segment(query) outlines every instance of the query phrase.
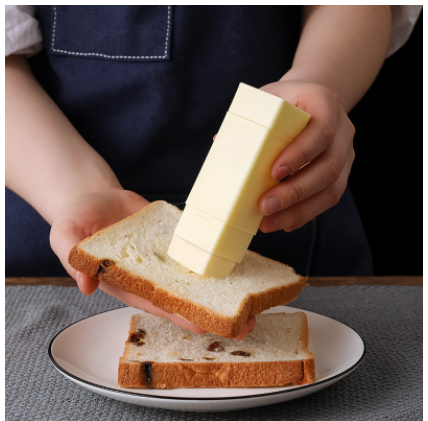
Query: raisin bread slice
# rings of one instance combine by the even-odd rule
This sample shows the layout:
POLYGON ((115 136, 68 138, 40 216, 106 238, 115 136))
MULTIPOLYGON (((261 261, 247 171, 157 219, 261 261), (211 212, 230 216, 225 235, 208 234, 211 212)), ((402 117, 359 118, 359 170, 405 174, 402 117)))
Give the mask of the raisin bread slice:
POLYGON ((301 311, 292 314, 274 313, 258 315, 255 329, 242 340, 222 338, 211 333, 200 335, 188 331, 163 318, 147 313, 138 313, 131 318, 130 329, 123 356, 120 360, 118 378, 119 386, 127 388, 201 388, 283 386, 289 384, 300 385, 314 382, 314 359, 312 353, 307 350, 308 336, 308 327, 306 315, 301 311))
POLYGON ((169 313, 176 314, 207 331, 212 332, 224 337, 236 337, 249 315, 256 315, 271 307, 288 303, 295 300, 302 289, 307 279, 296 274, 291 267, 264 257, 248 250, 241 263, 236 265, 230 276, 222 278, 204 277, 191 271, 167 255, 167 251, 173 234, 181 214, 179 209, 163 201, 157 201, 148 205, 139 212, 100 231, 77 244, 70 252, 69 261, 72 267, 84 273, 144 298, 169 313))

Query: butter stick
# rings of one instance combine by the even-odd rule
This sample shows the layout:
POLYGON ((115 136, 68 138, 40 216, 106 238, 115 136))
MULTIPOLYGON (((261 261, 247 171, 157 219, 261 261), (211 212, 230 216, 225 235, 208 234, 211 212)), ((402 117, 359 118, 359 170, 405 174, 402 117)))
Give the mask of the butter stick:
POLYGON ((263 217, 258 208, 258 203, 262 195, 277 184, 271 177, 271 169, 275 160, 282 150, 289 145, 308 123, 310 115, 282 99, 257 89, 241 83, 186 202, 186 207, 174 233, 168 255, 191 270, 205 276, 223 277, 229 275, 236 264, 241 261, 253 237, 256 233, 263 217))

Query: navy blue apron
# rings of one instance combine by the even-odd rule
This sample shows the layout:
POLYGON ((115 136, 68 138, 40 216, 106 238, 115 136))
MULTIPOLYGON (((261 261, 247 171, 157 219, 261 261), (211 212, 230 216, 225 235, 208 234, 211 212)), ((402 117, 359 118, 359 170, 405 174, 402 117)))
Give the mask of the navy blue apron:
MULTIPOLYGON (((300 7, 289 6, 39 6, 36 11, 42 30, 45 50, 30 60, 35 76, 87 142, 105 158, 124 188, 137 192, 150 201, 163 199, 182 207, 240 82, 258 87, 277 80, 290 68, 300 34, 300 7)), ((257 233, 249 249, 294 267, 301 275, 372 275, 372 265, 369 247, 351 195, 348 189, 338 205, 293 233, 278 232, 269 234, 257 233)), ((26 202, 12 192, 6 189, 6 276, 60 276, 66 273, 49 246, 49 226, 26 202)))

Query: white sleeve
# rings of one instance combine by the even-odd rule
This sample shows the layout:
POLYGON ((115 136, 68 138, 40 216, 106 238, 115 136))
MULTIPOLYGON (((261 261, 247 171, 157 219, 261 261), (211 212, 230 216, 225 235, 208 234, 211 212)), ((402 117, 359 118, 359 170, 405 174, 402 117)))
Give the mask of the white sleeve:
POLYGON ((387 58, 394 53, 404 45, 412 32, 417 20, 422 9, 422 5, 391 5, 392 21, 392 31, 390 43, 387 55, 387 58))
POLYGON ((42 37, 39 22, 34 18, 35 6, 29 6, 5 5, 5 55, 18 54, 29 56, 37 54, 42 48, 42 37))

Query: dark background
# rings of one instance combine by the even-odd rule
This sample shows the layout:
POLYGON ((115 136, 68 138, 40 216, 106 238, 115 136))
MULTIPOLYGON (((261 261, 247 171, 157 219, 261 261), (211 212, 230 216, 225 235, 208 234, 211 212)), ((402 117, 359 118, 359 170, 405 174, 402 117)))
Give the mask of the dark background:
POLYGON ((403 47, 387 59, 378 77, 366 95, 349 115, 356 128, 354 144, 356 156, 349 183, 373 253, 375 275, 422 275, 422 218, 423 206, 422 149, 423 107, 422 98, 423 78, 422 13, 410 38, 403 47))

